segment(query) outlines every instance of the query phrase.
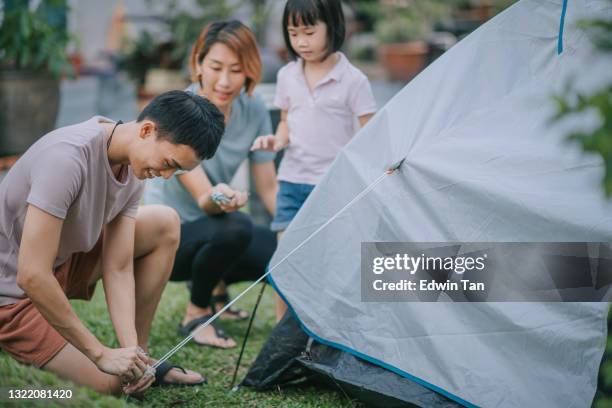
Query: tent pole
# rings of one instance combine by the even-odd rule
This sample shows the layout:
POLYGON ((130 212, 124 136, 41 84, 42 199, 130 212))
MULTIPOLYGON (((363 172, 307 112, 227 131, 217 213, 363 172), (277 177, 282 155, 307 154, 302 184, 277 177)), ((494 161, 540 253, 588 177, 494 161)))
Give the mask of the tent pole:
POLYGON ((264 281, 255 304, 252 311, 248 326, 247 327, 244 338, 238 358, 236 364, 231 383, 229 388, 233 389, 235 384, 238 372, 243 355, 247 342, 254 319, 259 305, 261 301, 264 291, 267 285, 267 281, 264 281))

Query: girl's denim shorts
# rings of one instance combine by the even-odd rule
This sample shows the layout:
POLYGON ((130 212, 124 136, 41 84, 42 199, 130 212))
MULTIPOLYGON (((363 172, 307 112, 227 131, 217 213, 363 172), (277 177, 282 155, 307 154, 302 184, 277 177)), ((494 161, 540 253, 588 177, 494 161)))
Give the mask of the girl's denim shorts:
POLYGON ((316 185, 309 184, 302 184, 283 181, 279 181, 279 188, 276 200, 276 213, 270 227, 272 231, 284 231, 293 219, 316 185))

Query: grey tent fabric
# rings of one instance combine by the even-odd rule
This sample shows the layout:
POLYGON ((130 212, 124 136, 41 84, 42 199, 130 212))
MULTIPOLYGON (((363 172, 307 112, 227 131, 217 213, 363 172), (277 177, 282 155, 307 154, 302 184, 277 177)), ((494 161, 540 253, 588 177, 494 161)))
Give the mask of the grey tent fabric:
POLYGON ((599 157, 582 153, 579 147, 564 140, 569 128, 592 125, 597 118, 589 115, 550 125, 555 110, 550 95, 561 92, 570 77, 578 89, 589 90, 612 78, 611 62, 592 52, 589 41, 576 25, 581 18, 611 12, 608 1, 569 0, 563 33, 563 53, 557 54, 562 0, 523 0, 499 15, 460 42, 413 80, 366 125, 340 154, 286 232, 270 265, 274 266, 383 173, 390 164, 406 159, 399 171, 388 177, 272 271, 271 278, 307 331, 315 339, 361 357, 438 392, 462 404, 490 407, 531 407, 590 406, 596 387, 597 374, 605 343, 607 303, 365 303, 360 300, 360 242, 377 241, 440 242, 612 242, 612 204, 605 199, 600 185, 604 167, 599 157))
POLYGON ((401 407, 454 408, 460 405, 423 386, 372 363, 363 360, 339 349, 319 343, 304 333, 292 313, 287 313, 276 326, 240 385, 260 390, 274 389, 278 386, 286 387, 306 381, 319 385, 324 384, 341 392, 348 397, 362 401, 369 406, 386 408, 401 407))

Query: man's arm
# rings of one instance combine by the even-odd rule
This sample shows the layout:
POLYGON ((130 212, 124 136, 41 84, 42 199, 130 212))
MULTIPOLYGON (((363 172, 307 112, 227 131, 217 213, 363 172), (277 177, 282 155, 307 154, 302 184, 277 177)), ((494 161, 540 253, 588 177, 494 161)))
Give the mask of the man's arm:
POLYGON ((103 243, 102 260, 103 281, 106 299, 111 319, 121 347, 138 347, 138 339, 135 324, 135 294, 134 259, 135 219, 125 216, 119 215, 115 219, 105 226, 103 243))
POLYGON ((93 362, 100 370, 109 374, 118 375, 127 380, 138 378, 146 367, 146 356, 139 353, 136 347, 121 349, 111 349, 103 346, 78 318, 56 278, 54 277, 53 264, 58 252, 63 220, 52 215, 32 205, 28 205, 20 247, 18 262, 17 283, 26 293, 43 317, 69 342, 93 362))
POLYGON ((43 316, 63 337, 94 362, 98 361, 103 355, 104 347, 82 323, 75 313, 60 285, 54 275, 53 266, 58 250, 63 220, 51 215, 36 207, 29 205, 27 210, 19 252, 18 263, 17 283, 26 293, 43 316))

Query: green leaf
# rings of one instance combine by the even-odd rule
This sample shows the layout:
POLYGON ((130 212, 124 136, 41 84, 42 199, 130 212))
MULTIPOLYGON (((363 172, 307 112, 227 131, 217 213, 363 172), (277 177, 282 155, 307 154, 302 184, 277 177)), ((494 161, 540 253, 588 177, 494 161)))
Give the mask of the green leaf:
POLYGON ((66 47, 71 37, 63 30, 57 27, 52 27, 48 20, 49 16, 47 11, 51 8, 67 8, 67 0, 41 0, 35 10, 30 10, 30 0, 14 2, 15 6, 5 13, 0 28, 0 66, 5 67, 10 67, 18 69, 40 70, 52 69, 58 75, 62 66, 68 63, 66 47))
MULTIPOLYGON (((612 83, 607 84, 601 88, 588 94, 577 93, 573 88, 571 81, 568 81, 561 95, 553 95, 553 101, 556 106, 556 111, 550 122, 558 121, 569 116, 579 115, 588 112, 597 112, 601 120, 600 125, 591 130, 576 131, 568 135, 568 140, 579 143, 584 151, 595 153, 602 157, 605 171, 602 183, 603 190, 608 198, 612 197, 612 83)), ((598 52, 608 54, 612 52, 612 19, 597 18, 593 20, 580 22, 580 27, 587 31, 598 52)))
POLYGON ((28 13, 22 12, 24 13, 20 13, 20 28, 22 37, 27 40, 30 36, 32 32, 32 22, 30 18, 29 17, 28 13))

